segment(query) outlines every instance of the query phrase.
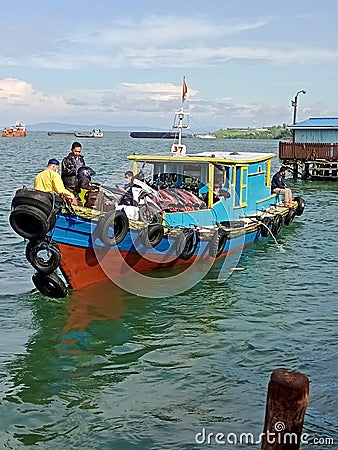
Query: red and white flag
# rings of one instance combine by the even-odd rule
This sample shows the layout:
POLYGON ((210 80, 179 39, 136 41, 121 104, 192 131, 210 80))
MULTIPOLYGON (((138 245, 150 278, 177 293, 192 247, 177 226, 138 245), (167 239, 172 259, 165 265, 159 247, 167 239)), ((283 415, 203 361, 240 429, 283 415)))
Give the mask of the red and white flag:
POLYGON ((188 95, 188 89, 187 84, 184 76, 183 80, 183 84, 182 99, 182 104, 186 99, 187 101, 188 95))

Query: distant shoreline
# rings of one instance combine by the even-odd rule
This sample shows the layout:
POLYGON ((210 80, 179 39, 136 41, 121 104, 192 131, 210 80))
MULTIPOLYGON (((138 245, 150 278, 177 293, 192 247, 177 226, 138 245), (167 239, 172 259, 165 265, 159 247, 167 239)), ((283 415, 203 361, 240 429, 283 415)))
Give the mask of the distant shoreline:
POLYGON ((285 139, 290 140, 292 135, 290 130, 285 126, 274 126, 272 127, 256 128, 252 128, 240 129, 242 128, 221 129, 217 131, 212 132, 217 138, 228 139, 285 139))

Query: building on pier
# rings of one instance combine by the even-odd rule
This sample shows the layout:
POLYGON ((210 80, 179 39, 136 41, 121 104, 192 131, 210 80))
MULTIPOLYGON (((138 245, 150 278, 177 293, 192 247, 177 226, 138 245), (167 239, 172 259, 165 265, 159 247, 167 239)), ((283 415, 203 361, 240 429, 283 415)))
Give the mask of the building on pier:
POLYGON ((279 142, 279 158, 282 164, 292 168, 295 178, 311 179, 316 180, 338 180, 338 117, 334 118, 310 118, 304 121, 296 123, 288 127, 292 130, 293 138, 291 142, 287 142, 283 141, 279 142))

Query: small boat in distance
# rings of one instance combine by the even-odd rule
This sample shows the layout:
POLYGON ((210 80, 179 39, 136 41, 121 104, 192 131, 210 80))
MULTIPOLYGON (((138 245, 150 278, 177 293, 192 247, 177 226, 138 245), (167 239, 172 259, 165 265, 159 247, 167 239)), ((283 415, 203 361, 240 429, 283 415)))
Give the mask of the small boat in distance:
POLYGON ((94 129, 90 132, 76 132, 74 133, 76 137, 81 138, 103 138, 104 136, 103 131, 102 133, 101 129, 94 129))
POLYGON ((24 124, 19 121, 17 121, 14 125, 10 127, 6 127, 2 132, 2 137, 26 137, 27 133, 26 132, 26 128, 24 124))
POLYGON ((132 131, 134 132, 130 132, 130 137, 135 138, 149 138, 154 139, 152 138, 163 139, 178 139, 179 135, 180 134, 176 131, 132 131))
POLYGON ((196 134, 195 136, 196 138, 205 139, 216 139, 216 136, 210 133, 206 133, 208 134, 196 134))

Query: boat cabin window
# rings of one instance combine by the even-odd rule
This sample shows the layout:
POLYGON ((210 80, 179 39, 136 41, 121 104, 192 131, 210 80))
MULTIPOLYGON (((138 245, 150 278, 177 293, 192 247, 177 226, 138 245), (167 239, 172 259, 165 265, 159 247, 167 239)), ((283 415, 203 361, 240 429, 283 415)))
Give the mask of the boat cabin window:
POLYGON ((235 169, 235 207, 242 207, 247 206, 248 202, 248 166, 236 166, 235 169))
POLYGON ((163 170, 157 174, 157 179, 162 182, 169 185, 176 187, 196 187, 203 181, 201 180, 206 180, 207 168, 205 165, 205 170, 202 170, 202 165, 184 164, 180 163, 175 165, 171 164, 164 164, 163 170))
POLYGON ((230 182, 229 184, 230 169, 228 166, 214 165, 214 186, 219 186, 223 189, 228 190, 230 182))
POLYGON ((138 162, 137 167, 137 173, 142 173, 145 180, 149 183, 160 185, 165 185, 173 187, 183 187, 183 185, 191 187, 197 187, 200 183, 207 184, 208 172, 208 165, 203 163, 199 164, 194 164, 177 161, 178 162, 168 161, 164 162, 138 162))
POLYGON ((201 180, 202 182, 202 178, 206 178, 207 167, 205 164, 204 167, 205 167, 204 174, 202 174, 202 165, 198 164, 184 164, 183 167, 183 175, 188 178, 201 180))

